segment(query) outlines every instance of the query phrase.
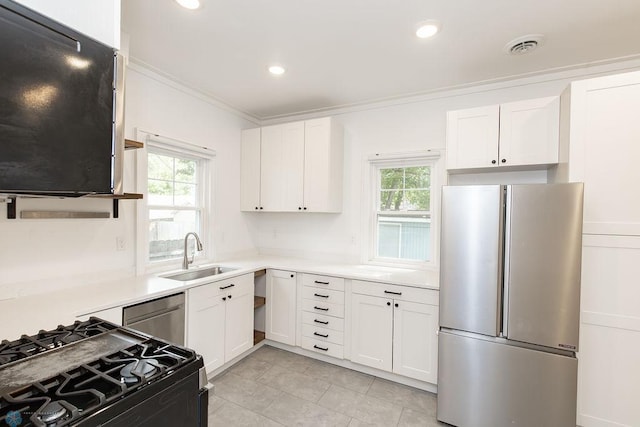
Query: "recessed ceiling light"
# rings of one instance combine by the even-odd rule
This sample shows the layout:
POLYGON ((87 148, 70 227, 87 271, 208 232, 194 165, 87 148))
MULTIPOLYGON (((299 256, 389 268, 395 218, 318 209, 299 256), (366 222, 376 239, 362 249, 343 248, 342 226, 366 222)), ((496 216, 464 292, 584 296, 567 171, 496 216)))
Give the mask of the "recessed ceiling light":
POLYGON ((429 38, 435 35, 440 29, 440 25, 438 21, 430 20, 420 23, 416 32, 416 37, 423 39, 429 38))
POLYGON ((271 74, 276 75, 281 75, 285 73, 287 71, 286 70, 283 66, 277 65, 273 65, 268 67, 268 69, 271 74))
POLYGON ((200 0, 175 0, 179 5, 187 9, 193 10, 198 9, 201 5, 200 0))

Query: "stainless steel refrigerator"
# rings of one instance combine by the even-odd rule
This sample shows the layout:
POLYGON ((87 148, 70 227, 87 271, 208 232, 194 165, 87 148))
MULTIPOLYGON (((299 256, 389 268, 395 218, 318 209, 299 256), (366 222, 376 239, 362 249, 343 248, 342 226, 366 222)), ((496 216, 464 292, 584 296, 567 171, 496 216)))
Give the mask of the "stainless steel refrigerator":
POLYGON ((566 184, 444 186, 442 196, 440 317, 437 419, 459 427, 576 427, 577 360, 579 320, 583 187, 581 183, 566 184))

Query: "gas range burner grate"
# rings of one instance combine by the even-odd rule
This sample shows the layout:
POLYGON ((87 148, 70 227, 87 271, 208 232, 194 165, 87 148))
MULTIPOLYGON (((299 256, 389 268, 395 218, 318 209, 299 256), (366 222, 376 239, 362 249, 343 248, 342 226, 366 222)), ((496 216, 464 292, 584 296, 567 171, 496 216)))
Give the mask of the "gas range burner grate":
POLYGON ((37 334, 30 336, 23 335, 20 339, 12 341, 3 340, 0 344, 0 366, 7 364, 69 344, 88 338, 105 333, 118 328, 116 325, 101 320, 96 318, 91 318, 87 321, 76 321, 73 325, 65 326, 58 326, 55 330, 47 331, 42 330, 37 334))
POLYGON ((14 425, 44 427, 60 427, 76 423, 77 420, 140 388, 165 377, 181 366, 194 360, 195 354, 188 350, 152 339, 148 339, 124 349, 45 380, 35 382, 22 388, 0 395, 0 426, 19 418, 22 423, 14 425))

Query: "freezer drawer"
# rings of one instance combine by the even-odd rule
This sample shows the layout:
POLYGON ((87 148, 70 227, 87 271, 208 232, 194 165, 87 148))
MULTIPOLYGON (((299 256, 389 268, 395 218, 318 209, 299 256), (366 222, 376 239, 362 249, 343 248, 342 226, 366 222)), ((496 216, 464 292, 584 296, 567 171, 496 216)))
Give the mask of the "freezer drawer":
POLYGON ((577 365, 575 358, 518 347, 483 338, 477 338, 441 331, 439 338, 439 358, 437 415, 438 420, 460 427, 576 427, 577 365))

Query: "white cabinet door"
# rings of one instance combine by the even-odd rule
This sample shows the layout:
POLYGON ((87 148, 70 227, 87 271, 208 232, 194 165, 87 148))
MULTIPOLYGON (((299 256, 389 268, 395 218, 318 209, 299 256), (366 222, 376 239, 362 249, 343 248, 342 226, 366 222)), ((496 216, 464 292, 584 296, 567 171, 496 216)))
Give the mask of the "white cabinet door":
POLYGON ((341 212, 342 206, 343 146, 342 127, 329 118, 324 118, 305 121, 304 183, 304 204, 303 209, 312 212, 341 212))
POLYGON ((203 357, 206 369, 210 372, 223 365, 225 354, 225 302, 222 295, 217 288, 217 284, 211 284, 189 289, 187 293, 188 308, 187 319, 187 341, 186 346, 194 350, 203 357))
POLYGON ((247 275, 229 280, 234 286, 226 290, 225 300, 226 306, 225 331, 225 363, 231 360, 249 349, 253 346, 253 324, 254 316, 253 301, 254 291, 252 275, 247 275))
POLYGON ((558 163, 559 131, 559 110, 560 102, 559 97, 548 97, 503 104, 500 105, 499 165, 503 166, 520 165, 538 165, 558 163))
POLYGON ((640 121, 638 115, 640 108, 640 71, 576 82, 571 85, 570 98, 571 111, 570 124, 570 136, 569 181, 581 181, 585 183, 584 216, 584 234, 640 235, 640 199, 637 186, 640 181, 640 168, 638 164, 640 157, 640 121))
POLYGON ((640 408, 637 401, 640 390, 638 379, 640 375, 640 316, 640 287, 637 280, 640 275, 640 236, 585 235, 583 239, 581 318, 578 358, 578 423, 584 427, 607 426, 640 426, 640 408))
POLYGON ((261 147, 261 128, 242 130, 241 149, 241 211, 259 211, 261 206, 260 201, 261 147))
POLYGON ((265 211, 295 211, 302 210, 303 200, 304 134, 304 121, 279 125, 268 126, 262 128, 260 177, 261 205, 265 211))
POLYGON ((266 338, 275 341, 291 345, 296 345, 296 274, 288 271, 274 270, 267 271, 266 298, 266 338))
POLYGON ((447 169, 454 170, 522 166, 544 166, 558 163, 560 102, 559 97, 542 98, 447 112, 447 169))
POLYGON ((402 375, 435 384, 437 380, 437 343, 438 321, 438 306, 395 300, 394 305, 393 358, 393 372, 402 375))
POLYGON ((485 168, 498 165, 499 117, 499 105, 481 107, 447 112, 446 161, 447 169, 485 168))
POLYGON ((392 345, 393 323, 393 308, 391 299, 375 297, 358 294, 352 294, 351 315, 351 361, 386 371, 392 371, 392 345))

